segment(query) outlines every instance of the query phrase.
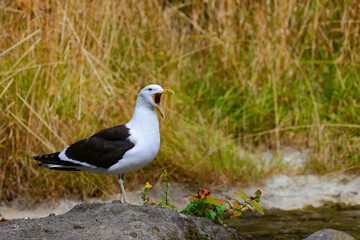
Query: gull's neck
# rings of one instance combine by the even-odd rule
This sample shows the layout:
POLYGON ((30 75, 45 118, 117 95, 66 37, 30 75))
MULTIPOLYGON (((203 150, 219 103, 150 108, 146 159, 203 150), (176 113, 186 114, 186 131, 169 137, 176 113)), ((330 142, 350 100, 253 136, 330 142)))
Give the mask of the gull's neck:
POLYGON ((137 99, 134 111, 132 118, 126 125, 131 128, 137 131, 139 130, 141 131, 145 130, 154 133, 158 134, 159 132, 159 121, 154 106, 149 106, 149 104, 145 102, 143 98, 139 96, 137 99))

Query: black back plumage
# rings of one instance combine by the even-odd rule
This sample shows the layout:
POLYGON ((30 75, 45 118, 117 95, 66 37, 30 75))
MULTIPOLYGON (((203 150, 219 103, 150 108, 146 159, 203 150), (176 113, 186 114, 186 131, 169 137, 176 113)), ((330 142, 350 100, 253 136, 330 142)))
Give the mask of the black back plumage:
MULTIPOLYGON (((103 168, 109 168, 123 158, 124 154, 129 150, 135 146, 128 138, 130 135, 129 129, 124 125, 120 125, 111 128, 105 129, 99 132, 87 139, 80 140, 71 145, 66 149, 65 154, 68 158, 79 162, 79 164, 68 161, 65 159, 60 159, 59 153, 55 153, 53 158, 45 157, 52 154, 35 157, 32 157, 36 160, 49 164, 55 164, 65 166, 84 166, 80 163, 84 163, 103 168)), ((60 170, 67 170, 65 168, 60 170)))
POLYGON ((102 130, 88 139, 81 140, 69 146, 65 153, 67 157, 82 162, 84 162, 97 167, 108 168, 117 163, 123 156, 127 151, 134 147, 134 143, 127 139, 130 135, 129 130, 125 125, 118 126, 102 130))

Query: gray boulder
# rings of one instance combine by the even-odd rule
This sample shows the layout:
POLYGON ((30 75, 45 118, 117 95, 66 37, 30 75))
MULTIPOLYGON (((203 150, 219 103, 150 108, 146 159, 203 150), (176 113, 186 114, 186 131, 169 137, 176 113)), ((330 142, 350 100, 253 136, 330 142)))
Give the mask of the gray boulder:
POLYGON ((117 202, 111 203, 85 203, 77 205, 71 210, 63 215, 46 217, 38 219, 19 219, 2 222, 0 222, 0 239, 85 239, 89 240, 96 239, 199 239, 243 239, 234 229, 226 228, 207 219, 181 214, 172 210, 155 206, 121 204, 117 202))
POLYGON ((323 229, 321 230, 316 232, 304 239, 307 240, 355 240, 355 238, 344 232, 335 230, 333 229, 323 229))

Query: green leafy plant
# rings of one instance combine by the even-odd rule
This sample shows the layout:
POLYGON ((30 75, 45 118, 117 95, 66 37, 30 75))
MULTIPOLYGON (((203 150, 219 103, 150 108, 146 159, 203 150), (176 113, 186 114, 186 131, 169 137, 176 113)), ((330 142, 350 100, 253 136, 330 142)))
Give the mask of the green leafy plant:
MULTIPOLYGON (((223 216, 222 216, 226 209, 226 204, 225 206, 226 201, 222 199, 217 199, 213 197, 210 191, 204 188, 200 191, 198 191, 196 195, 191 195, 190 201, 191 201, 181 212, 181 213, 193 215, 200 217, 205 217, 223 224, 223 216)), ((183 196, 186 197, 190 197, 188 196, 183 196)))
POLYGON ((165 169, 159 177, 163 179, 165 188, 163 190, 164 194, 165 192, 165 197, 161 197, 162 200, 158 200, 152 201, 150 197, 148 195, 149 190, 153 187, 152 186, 148 181, 143 189, 142 187, 142 194, 141 198, 142 198, 144 204, 159 205, 157 206, 169 208, 174 210, 177 211, 177 208, 170 203, 174 201, 168 197, 169 193, 170 193, 169 188, 171 186, 170 179, 166 170, 165 169))
POLYGON ((174 200, 168 198, 169 190, 170 185, 171 187, 170 179, 166 170, 165 169, 159 177, 163 179, 165 188, 164 188, 163 192, 165 193, 165 197, 160 197, 164 200, 158 202, 159 207, 160 206, 164 206, 166 207, 171 206, 169 202, 174 200))
MULTIPOLYGON (((224 217, 225 213, 230 214, 230 218, 238 221, 238 217, 244 215, 246 210, 256 211, 262 214, 264 214, 260 204, 262 192, 258 189, 255 193, 255 196, 247 196, 245 192, 241 189, 238 189, 238 192, 233 192, 243 200, 239 200, 235 198, 231 198, 230 201, 222 199, 215 198, 209 190, 204 188, 195 194, 183 196, 186 197, 190 197, 190 203, 180 213, 188 214, 200 217, 205 217, 226 226, 224 223, 224 217)), ((160 198, 163 200, 157 200, 153 201, 148 195, 149 192, 152 186, 148 181, 143 189, 142 187, 142 193, 141 197, 144 204, 158 205, 158 206, 172 209, 177 211, 178 209, 170 203, 174 201, 168 197, 170 192, 169 188, 171 185, 169 175, 165 169, 159 177, 164 181, 164 190, 165 196, 160 198)))
POLYGON ((149 196, 148 195, 149 190, 152 188, 152 185, 147 182, 144 188, 141 188, 142 192, 141 198, 142 198, 144 204, 152 203, 152 202, 149 196))
POLYGON ((242 202, 236 199, 232 198, 231 200, 233 200, 232 204, 228 201, 226 201, 229 206, 229 210, 232 219, 238 220, 237 216, 238 217, 241 216, 245 214, 244 210, 249 210, 256 211, 263 215, 264 213, 261 207, 260 203, 260 199, 262 194, 261 190, 257 190, 255 193, 255 197, 251 196, 250 197, 246 195, 246 194, 242 189, 238 189, 238 192, 233 192, 237 195, 240 196, 243 200, 242 202))
MULTIPOLYGON (((223 222, 224 218, 224 213, 226 212, 230 213, 230 217, 235 220, 238 220, 237 217, 244 215, 246 209, 254 211, 258 211, 259 213, 264 214, 260 204, 260 200, 262 193, 259 189, 255 193, 255 197, 251 196, 247 196, 243 190, 239 189, 235 194, 241 197, 244 200, 242 201, 232 198, 232 202, 222 199, 214 198, 209 190, 204 188, 200 191, 198 191, 196 195, 191 195, 190 202, 181 213, 193 215, 201 217, 205 217, 225 225, 223 222), (228 206, 227 208, 226 203, 228 206)), ((189 197, 188 195, 183 197, 189 197)))

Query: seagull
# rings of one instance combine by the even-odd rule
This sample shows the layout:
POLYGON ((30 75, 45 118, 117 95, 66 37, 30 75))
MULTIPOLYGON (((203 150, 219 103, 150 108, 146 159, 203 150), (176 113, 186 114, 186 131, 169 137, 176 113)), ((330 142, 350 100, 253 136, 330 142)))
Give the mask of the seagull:
POLYGON ((153 84, 147 86, 140 91, 137 98, 133 115, 130 121, 124 125, 120 125, 102 130, 87 139, 80 140, 68 146, 60 152, 52 153, 39 156, 34 156, 33 159, 39 162, 38 166, 54 170, 71 171, 85 171, 100 174, 114 174, 118 175, 118 181, 120 185, 120 203, 126 202, 129 203, 124 188, 124 180, 125 174, 142 168, 151 162, 156 156, 160 147, 160 142, 159 121, 155 110, 158 109, 162 118, 166 118, 164 112, 160 104, 161 96, 167 93, 171 93, 175 95, 174 91, 170 89, 163 89, 160 85, 153 84))

